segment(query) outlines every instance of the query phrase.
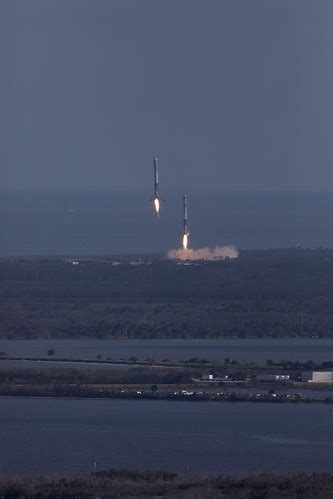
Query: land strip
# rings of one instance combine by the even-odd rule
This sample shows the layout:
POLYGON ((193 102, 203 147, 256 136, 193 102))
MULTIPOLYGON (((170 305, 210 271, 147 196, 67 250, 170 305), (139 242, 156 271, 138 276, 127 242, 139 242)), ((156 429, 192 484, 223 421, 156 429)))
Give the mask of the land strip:
MULTIPOLYGON (((166 366, 147 365, 143 366, 119 366, 115 365, 114 369, 78 369, 71 367, 33 368, 0 368, 0 396, 51 397, 57 397, 164 400, 220 401, 287 402, 324 402, 329 404, 333 402, 333 386, 328 384, 316 385, 291 380, 262 382, 257 378, 258 371, 272 370, 272 366, 257 366, 237 365, 235 370, 229 366, 215 367, 215 375, 207 374, 212 368, 189 368, 184 362, 166 366)), ((298 377, 294 371, 293 376, 298 377)))
POLYGON ((0 339, 67 338, 185 339, 190 338, 333 338, 333 250, 325 249, 312 250, 280 249, 274 250, 242 251, 238 259, 213 262, 189 262, 183 266, 181 262, 167 261, 160 257, 135 256, 121 259, 103 258, 4 258, 0 259, 0 339))
POLYGON ((311 474, 299 473, 280 475, 268 473, 260 475, 245 477, 204 477, 200 476, 184 477, 171 472, 151 471, 110 470, 95 472, 87 476, 45 478, 0 478, 0 497, 155 497, 210 498, 214 499, 224 497, 232 499, 273 498, 294 498, 311 499, 316 498, 331 499, 333 491, 333 473, 315 473, 311 474))

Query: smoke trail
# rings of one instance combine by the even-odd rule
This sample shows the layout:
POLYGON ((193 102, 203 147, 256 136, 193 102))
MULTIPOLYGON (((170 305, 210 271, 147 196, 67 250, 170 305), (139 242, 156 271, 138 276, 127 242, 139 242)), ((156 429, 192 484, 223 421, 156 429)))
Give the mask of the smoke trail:
POLYGON ((239 254, 237 248, 233 246, 217 246, 213 249, 206 247, 195 250, 191 249, 175 249, 168 251, 167 257, 170 259, 185 260, 205 260, 209 261, 220 260, 227 258, 233 259, 234 258, 238 258, 239 254))

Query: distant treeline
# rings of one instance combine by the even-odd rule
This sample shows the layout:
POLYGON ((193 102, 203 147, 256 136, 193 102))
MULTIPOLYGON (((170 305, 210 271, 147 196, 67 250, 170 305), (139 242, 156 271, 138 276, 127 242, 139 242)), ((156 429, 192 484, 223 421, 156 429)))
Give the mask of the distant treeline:
POLYGON ((187 370, 155 369, 149 368, 115 369, 82 369, 66 368, 38 369, 34 368, 30 369, 20 369, 11 368, 2 370, 0 362, 0 386, 9 385, 13 386, 30 385, 51 385, 55 386, 68 385, 77 386, 81 385, 138 384, 178 384, 189 383, 192 381, 191 372, 187 370))
POLYGON ((320 337, 325 338, 333 337, 333 250, 291 250, 242 251, 238 259, 215 262, 196 262, 192 265, 179 265, 175 262, 154 259, 151 264, 132 265, 124 259, 120 265, 112 265, 112 258, 79 260, 79 265, 74 265, 67 259, 0 259, 0 338, 78 338, 82 337, 105 338, 211 338, 234 337, 241 338, 320 337))
POLYGON ((275 475, 269 473, 257 476, 243 477, 183 477, 174 473, 154 471, 137 471, 111 470, 96 472, 87 477, 41 478, 15 478, 0 479, 0 497, 8 498, 17 497, 41 497, 45 498, 76 497, 154 497, 211 498, 227 497, 231 499, 278 498, 300 498, 304 499, 323 498, 331 498, 333 494, 333 474, 326 473, 275 475))

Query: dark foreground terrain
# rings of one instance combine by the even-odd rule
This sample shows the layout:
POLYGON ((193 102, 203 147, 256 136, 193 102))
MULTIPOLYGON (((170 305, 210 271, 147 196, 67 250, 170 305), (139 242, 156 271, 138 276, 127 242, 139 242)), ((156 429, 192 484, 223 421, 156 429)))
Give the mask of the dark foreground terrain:
POLYGON ((138 497, 162 497, 211 498, 219 497, 236 498, 303 498, 331 498, 333 494, 333 474, 292 474, 283 476, 270 474, 241 478, 219 477, 208 478, 196 477, 185 478, 172 473, 162 472, 146 472, 112 471, 96 472, 87 477, 46 479, 0 479, 0 496, 4 498, 15 497, 138 497))
POLYGON ((243 251, 238 259, 215 262, 175 262, 156 257, 140 257, 52 258, 5 258, 0 260, 0 338, 16 339, 47 338, 208 338, 235 337, 239 338, 322 337, 333 337, 333 250, 307 250, 288 249, 277 250, 243 251))

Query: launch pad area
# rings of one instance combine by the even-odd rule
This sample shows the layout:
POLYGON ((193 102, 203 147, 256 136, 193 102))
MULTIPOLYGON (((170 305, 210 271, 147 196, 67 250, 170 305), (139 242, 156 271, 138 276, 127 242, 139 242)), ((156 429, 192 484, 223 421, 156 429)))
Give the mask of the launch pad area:
POLYGON ((0 338, 13 339, 48 338, 129 338, 137 339, 206 338, 232 338, 333 337, 333 285, 333 250, 325 249, 310 250, 294 249, 240 251, 239 258, 218 261, 169 261, 162 255, 101 256, 92 257, 70 256, 62 257, 0 258, 0 293, 2 301, 0 328, 0 338))

